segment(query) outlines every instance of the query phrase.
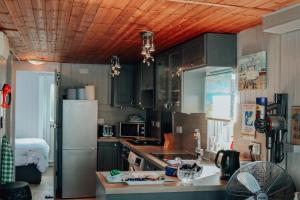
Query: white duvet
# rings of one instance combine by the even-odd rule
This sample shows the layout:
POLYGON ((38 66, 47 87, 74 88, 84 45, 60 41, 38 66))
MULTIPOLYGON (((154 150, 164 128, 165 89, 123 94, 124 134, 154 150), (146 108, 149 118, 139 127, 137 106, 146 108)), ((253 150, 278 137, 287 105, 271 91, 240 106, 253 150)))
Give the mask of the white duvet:
POLYGON ((43 173, 47 170, 48 166, 48 164, 49 146, 45 140, 38 138, 17 138, 15 141, 15 165, 18 166, 22 166, 30 164, 36 164, 39 171, 43 173))

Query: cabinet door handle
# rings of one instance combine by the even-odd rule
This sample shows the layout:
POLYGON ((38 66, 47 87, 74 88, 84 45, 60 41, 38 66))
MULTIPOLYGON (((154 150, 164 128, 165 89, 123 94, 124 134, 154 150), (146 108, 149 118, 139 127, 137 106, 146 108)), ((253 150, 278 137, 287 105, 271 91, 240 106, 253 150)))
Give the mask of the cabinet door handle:
POLYGON ((117 144, 114 144, 114 147, 117 147, 117 144))

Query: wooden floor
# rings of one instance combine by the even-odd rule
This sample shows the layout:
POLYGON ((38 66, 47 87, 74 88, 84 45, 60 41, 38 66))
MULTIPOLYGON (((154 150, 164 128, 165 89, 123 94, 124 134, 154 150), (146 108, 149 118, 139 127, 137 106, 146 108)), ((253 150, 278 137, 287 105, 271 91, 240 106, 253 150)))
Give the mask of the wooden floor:
MULTIPOLYGON (((32 194, 32 199, 35 200, 41 200, 46 199, 45 196, 48 195, 52 197, 53 197, 53 189, 54 185, 53 178, 53 167, 49 167, 46 172, 42 175, 42 179, 40 184, 30 184, 30 186, 32 194)), ((52 198, 46 198, 49 199, 54 199, 52 198)))
MULTIPOLYGON (((32 200, 43 200, 45 199, 50 200, 54 198, 44 198, 48 195, 53 197, 53 189, 54 185, 53 180, 53 167, 49 167, 46 172, 42 175, 42 179, 41 183, 37 185, 33 184, 30 184, 30 186, 32 194, 32 200)), ((70 200, 95 200, 95 198, 84 198, 82 199, 67 199, 70 200)), ((58 200, 61 200, 59 199, 55 198, 58 200)))

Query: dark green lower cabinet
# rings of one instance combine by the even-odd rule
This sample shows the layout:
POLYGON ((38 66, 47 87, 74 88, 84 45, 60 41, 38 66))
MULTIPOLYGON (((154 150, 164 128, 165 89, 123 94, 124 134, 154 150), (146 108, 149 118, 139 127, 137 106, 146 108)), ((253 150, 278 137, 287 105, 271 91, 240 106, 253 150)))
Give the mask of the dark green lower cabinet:
POLYGON ((121 170, 122 169, 121 156, 121 144, 118 142, 98 142, 97 162, 97 171, 109 171, 113 169, 117 169, 121 170))
MULTIPOLYGON (((129 169, 129 164, 127 160, 129 150, 125 151, 124 152, 124 148, 122 152, 123 145, 121 143, 117 142, 98 142, 97 147, 97 171, 109 171, 113 169, 118 169, 122 171, 128 171, 129 169)), ((161 168, 160 168, 149 161, 145 159, 144 162, 144 171, 150 171, 165 170, 161 168)))

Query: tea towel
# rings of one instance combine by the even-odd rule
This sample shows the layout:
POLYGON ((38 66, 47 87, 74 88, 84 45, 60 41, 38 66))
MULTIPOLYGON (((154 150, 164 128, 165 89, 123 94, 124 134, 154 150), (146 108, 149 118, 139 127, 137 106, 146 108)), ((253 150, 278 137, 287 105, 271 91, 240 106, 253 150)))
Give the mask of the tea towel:
POLYGON ((8 137, 5 134, 2 139, 1 154, 1 184, 3 184, 13 182, 14 163, 13 162, 13 153, 11 145, 10 145, 8 137))

